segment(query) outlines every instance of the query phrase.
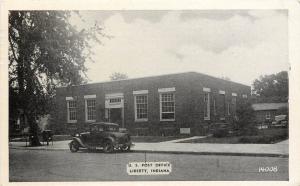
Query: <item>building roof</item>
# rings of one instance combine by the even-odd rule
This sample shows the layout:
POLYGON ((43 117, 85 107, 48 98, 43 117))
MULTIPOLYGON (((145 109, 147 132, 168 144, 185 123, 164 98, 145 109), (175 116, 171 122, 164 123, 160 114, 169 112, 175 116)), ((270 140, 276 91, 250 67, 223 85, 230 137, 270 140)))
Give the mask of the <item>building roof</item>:
POLYGON ((252 108, 256 111, 267 110, 276 110, 280 108, 281 107, 288 107, 288 103, 254 103, 256 104, 252 104, 252 108))
MULTIPOLYGON (((81 86, 95 84, 101 84, 115 82, 127 81, 139 79, 153 78, 156 77, 173 76, 185 74, 196 74, 201 75, 212 78, 224 81, 225 82, 229 82, 237 84, 244 86, 250 87, 251 86, 240 83, 229 80, 227 80, 220 78, 209 75, 203 73, 195 72, 191 71, 193 72, 185 72, 177 73, 167 74, 157 75, 141 77, 132 78, 117 80, 113 80, 98 82, 88 83, 76 85, 71 85, 74 86, 81 86)), ((69 87, 67 86, 60 86, 63 87, 69 87)), ((60 88, 59 86, 58 88, 60 88)))

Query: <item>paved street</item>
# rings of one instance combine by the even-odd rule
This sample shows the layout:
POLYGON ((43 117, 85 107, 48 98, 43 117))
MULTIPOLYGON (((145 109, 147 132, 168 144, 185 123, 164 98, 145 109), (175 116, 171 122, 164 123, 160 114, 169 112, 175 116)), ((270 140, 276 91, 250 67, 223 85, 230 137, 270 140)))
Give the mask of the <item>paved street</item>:
MULTIPOLYGON (((157 143, 134 143, 135 145, 131 150, 142 152, 164 152, 171 153, 169 152, 178 153, 189 153, 222 155, 225 154, 238 155, 236 154, 244 155, 248 155, 271 156, 288 156, 289 149, 288 148, 288 140, 282 142, 277 144, 227 144, 205 143, 175 143, 181 140, 192 139, 187 137, 186 139, 182 139, 163 142, 157 143)), ((70 140, 64 141, 57 141, 53 143, 53 145, 46 146, 30 147, 25 147, 25 142, 11 142, 10 145, 11 148, 27 149, 37 150, 35 149, 46 150, 65 150, 69 149, 68 144, 70 140)))
POLYGON ((288 180, 288 158, 270 157, 227 156, 179 154, 169 154, 147 153, 146 157, 144 153, 125 153, 105 154, 101 152, 85 152, 72 153, 66 150, 58 151, 32 150, 10 149, 9 164, 10 181, 93 181, 144 180, 184 180, 188 181, 215 180, 288 180), (126 164, 130 162, 138 162, 145 161, 145 157, 146 161, 169 161, 172 165, 172 171, 169 175, 149 176, 131 176, 126 173, 126 164), (277 172, 259 172, 259 167, 276 167, 277 172))

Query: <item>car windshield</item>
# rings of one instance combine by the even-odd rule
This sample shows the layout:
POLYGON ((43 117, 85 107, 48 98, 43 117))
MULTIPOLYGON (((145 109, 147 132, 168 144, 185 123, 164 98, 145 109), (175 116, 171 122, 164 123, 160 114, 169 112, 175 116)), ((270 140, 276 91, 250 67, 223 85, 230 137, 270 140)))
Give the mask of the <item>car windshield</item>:
POLYGON ((118 127, 119 126, 111 125, 90 125, 90 131, 93 132, 97 132, 108 131, 117 132, 119 130, 118 127))
POLYGON ((117 131, 117 128, 113 126, 109 126, 105 129, 107 129, 107 131, 117 131))

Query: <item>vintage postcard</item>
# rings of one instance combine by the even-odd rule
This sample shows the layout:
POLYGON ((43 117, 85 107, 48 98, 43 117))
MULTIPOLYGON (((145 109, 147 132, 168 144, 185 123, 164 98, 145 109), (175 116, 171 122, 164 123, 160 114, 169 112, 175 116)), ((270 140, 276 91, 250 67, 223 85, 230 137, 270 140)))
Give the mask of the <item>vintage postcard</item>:
POLYGON ((108 184, 185 184, 198 184, 204 181, 238 181, 242 184, 252 184, 256 181, 273 181, 267 184, 299 185, 299 160, 298 143, 297 107, 299 88, 299 67, 297 50, 299 46, 299 25, 298 20, 300 3, 296 1, 280 2, 243 3, 229 4, 217 0, 221 4, 193 2, 171 4, 155 1, 151 4, 143 3, 108 2, 58 1, 62 6, 53 2, 28 1, 31 5, 22 5, 8 1, 2 3, 1 34, 3 41, 1 45, 1 88, 7 92, 1 96, 2 149, 1 160, 2 184, 38 184, 42 182, 68 183, 81 182, 108 184))

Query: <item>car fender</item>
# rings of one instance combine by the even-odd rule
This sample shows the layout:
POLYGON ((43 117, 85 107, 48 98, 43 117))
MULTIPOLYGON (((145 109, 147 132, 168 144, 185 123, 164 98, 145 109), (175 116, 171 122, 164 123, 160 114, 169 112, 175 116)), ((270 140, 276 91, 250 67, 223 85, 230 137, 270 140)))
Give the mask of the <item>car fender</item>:
POLYGON ((85 146, 81 139, 77 137, 73 137, 72 140, 73 141, 79 142, 77 143, 82 147, 86 147, 86 144, 85 146))
POLYGON ((115 138, 112 137, 112 136, 108 136, 104 138, 104 141, 109 140, 110 140, 114 145, 116 141, 115 138))

